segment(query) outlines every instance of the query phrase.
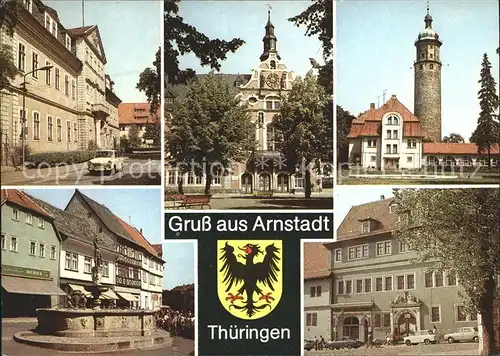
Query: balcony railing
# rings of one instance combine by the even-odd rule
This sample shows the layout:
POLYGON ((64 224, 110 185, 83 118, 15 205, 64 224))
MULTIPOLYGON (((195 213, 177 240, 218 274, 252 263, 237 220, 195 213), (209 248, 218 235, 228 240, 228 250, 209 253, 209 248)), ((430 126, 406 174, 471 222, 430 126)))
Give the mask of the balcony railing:
POLYGON ((136 287, 140 288, 141 286, 141 281, 139 280, 129 278, 118 276, 116 276, 116 285, 131 287, 136 287))
POLYGON ((105 105, 101 104, 92 104, 91 109, 92 113, 97 116, 104 117, 108 117, 109 115, 109 111, 107 107, 105 105))
POLYGON ((130 265, 134 266, 141 267, 141 261, 139 260, 134 259, 130 257, 121 255, 117 258, 117 262, 119 262, 130 265))

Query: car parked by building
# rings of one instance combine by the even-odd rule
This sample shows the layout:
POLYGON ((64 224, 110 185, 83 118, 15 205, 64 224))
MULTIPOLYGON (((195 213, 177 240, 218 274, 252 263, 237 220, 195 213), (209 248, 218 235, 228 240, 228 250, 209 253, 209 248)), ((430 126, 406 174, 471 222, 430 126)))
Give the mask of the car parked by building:
POLYGON ((354 348, 358 348, 363 344, 360 340, 355 340, 345 337, 344 338, 336 339, 325 343, 325 348, 332 350, 335 349, 341 349, 345 348, 349 349, 354 348))
POLYGON ((424 343, 424 344, 428 345, 432 343, 436 343, 437 339, 436 335, 434 334, 432 330, 419 330, 414 333, 414 334, 407 336, 403 338, 403 342, 408 346, 424 343))
POLYGON ((468 342, 479 342, 478 328, 476 327, 459 327, 455 332, 446 334, 444 336, 444 340, 448 341, 448 343, 461 342, 461 341, 468 342))
POLYGON ((123 158, 119 157, 119 156, 116 150, 99 150, 95 153, 95 157, 87 162, 89 172, 100 172, 109 173, 113 174, 118 171, 123 171, 123 158))
POLYGON ((309 351, 313 349, 314 347, 314 341, 310 340, 304 340, 304 349, 305 351, 309 351))

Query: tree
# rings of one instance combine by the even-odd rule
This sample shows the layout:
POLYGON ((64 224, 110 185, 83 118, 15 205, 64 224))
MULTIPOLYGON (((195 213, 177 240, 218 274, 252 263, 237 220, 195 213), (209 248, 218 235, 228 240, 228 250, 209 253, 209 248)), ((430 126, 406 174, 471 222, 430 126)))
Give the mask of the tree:
POLYGON ((162 145, 161 144, 161 128, 160 124, 147 124, 145 128, 145 133, 144 131, 143 139, 148 140, 153 140, 153 145, 158 146, 162 145))
POLYGON ((298 78, 293 84, 292 88, 282 103, 280 114, 274 117, 273 124, 275 128, 283 138, 282 153, 286 156, 288 168, 300 166, 305 179, 305 198, 311 198, 311 186, 310 173, 315 167, 319 160, 330 162, 333 155, 333 121, 332 116, 325 115, 331 105, 331 98, 310 72, 303 79, 298 78))
POLYGON ((338 104, 336 107, 336 112, 337 116, 336 120, 337 134, 336 140, 337 156, 337 162, 342 163, 348 161, 348 141, 347 137, 349 133, 352 121, 356 118, 349 111, 345 110, 338 104))
MULTIPOLYGON (((0 31, 5 31, 6 36, 13 37, 14 29, 17 24, 18 18, 22 15, 23 7, 21 0, 9 0, 1 2, 0 7, 0 31)), ((11 45, 4 43, 0 44, 0 90, 6 88, 10 83, 10 81, 14 79, 18 72, 18 70, 14 62, 13 50, 11 45)))
POLYGON ((399 221, 395 235, 397 239, 407 243, 418 255, 414 262, 419 263, 430 263, 430 269, 438 271, 453 271, 459 279, 464 292, 461 293, 472 312, 480 312, 483 326, 483 355, 490 355, 494 347, 493 314, 494 298, 499 296, 495 280, 500 272, 500 241, 499 237, 500 225, 500 191, 495 189, 404 189, 395 191, 395 196, 398 206, 399 221))
POLYGON ((480 73, 480 78, 479 82, 481 85, 478 95, 481 111, 478 120, 478 124, 476 129, 473 133, 470 141, 477 144, 478 148, 478 153, 482 153, 486 151, 488 156, 488 168, 491 168, 491 147, 496 144, 500 143, 499 136, 500 125, 498 119, 498 115, 499 99, 496 93, 496 84, 491 72, 491 64, 489 61, 486 52, 483 57, 482 66, 480 73))
POLYGON ((164 0, 164 26, 165 30, 164 39, 164 67, 162 72, 160 69, 160 49, 156 52, 154 65, 155 69, 147 68, 141 73, 139 82, 137 86, 138 89, 145 92, 148 100, 151 104, 151 113, 155 113, 159 107, 161 91, 161 72, 165 77, 165 87, 168 91, 169 86, 181 83, 186 83, 188 79, 194 78, 195 72, 191 69, 180 69, 178 57, 188 53, 192 53, 199 59, 202 66, 208 66, 212 69, 220 70, 221 66, 220 61, 226 59, 229 52, 236 52, 245 42, 239 38, 235 38, 230 41, 218 39, 211 39, 202 33, 198 31, 195 27, 185 23, 183 18, 177 14, 180 12, 178 4, 181 0, 164 0))
POLYGON ((463 137, 460 134, 456 133, 450 133, 450 135, 446 136, 443 138, 443 142, 450 143, 465 143, 465 141, 463 137))
POLYGON ((130 147, 136 148, 141 146, 141 143, 142 141, 140 137, 140 133, 138 127, 135 125, 134 125, 129 129, 128 134, 128 143, 130 147))
POLYGON ((214 174, 223 174, 234 161, 243 161, 255 147, 255 126, 250 120, 246 107, 242 106, 230 91, 230 85, 222 76, 212 73, 189 84, 185 99, 175 103, 171 114, 167 118, 167 125, 169 132, 166 143, 167 150, 181 171, 191 170, 196 175, 206 174, 205 194, 210 194, 212 179, 214 174))

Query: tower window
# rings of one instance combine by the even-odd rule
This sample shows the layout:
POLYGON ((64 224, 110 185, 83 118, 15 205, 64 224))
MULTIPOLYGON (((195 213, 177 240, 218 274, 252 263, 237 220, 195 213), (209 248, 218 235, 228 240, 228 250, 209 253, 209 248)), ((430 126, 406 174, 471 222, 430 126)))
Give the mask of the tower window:
POLYGON ((420 56, 422 59, 425 58, 425 54, 426 53, 422 52, 421 51, 420 56))
POLYGON ((432 59, 433 58, 433 54, 429 54, 430 58, 432 59))
POLYGON ((430 64, 430 68, 432 71, 433 68, 433 64, 430 64))
POLYGON ((419 69, 422 70, 423 70, 423 65, 421 64, 419 69))
POLYGON ((276 69, 276 62, 273 60, 271 60, 270 63, 270 68, 272 69, 276 69))

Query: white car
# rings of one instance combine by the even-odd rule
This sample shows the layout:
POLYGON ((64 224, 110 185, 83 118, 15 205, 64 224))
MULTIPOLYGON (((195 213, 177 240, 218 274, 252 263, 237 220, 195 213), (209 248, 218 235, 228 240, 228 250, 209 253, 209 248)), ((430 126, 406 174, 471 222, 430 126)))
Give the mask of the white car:
POLYGON ((118 171, 123 171, 123 159, 118 156, 116 150, 98 150, 96 153, 94 158, 87 162, 87 167, 90 172, 102 172, 109 173, 113 174, 118 171))
POLYGON ((449 333, 444 335, 444 340, 448 341, 449 344, 456 342, 464 341, 468 341, 479 342, 478 328, 476 327, 459 327, 455 333, 449 333))
POLYGON ((403 338, 404 343, 408 346, 410 346, 416 344, 424 343, 428 345, 432 343, 436 343, 437 339, 435 334, 434 334, 432 330, 420 330, 418 331, 414 331, 416 332, 412 335, 407 336, 403 338))

